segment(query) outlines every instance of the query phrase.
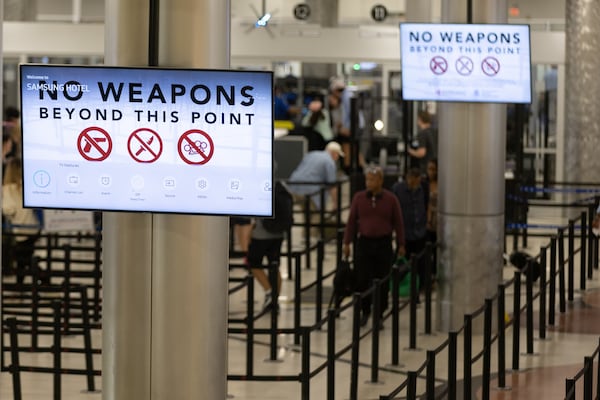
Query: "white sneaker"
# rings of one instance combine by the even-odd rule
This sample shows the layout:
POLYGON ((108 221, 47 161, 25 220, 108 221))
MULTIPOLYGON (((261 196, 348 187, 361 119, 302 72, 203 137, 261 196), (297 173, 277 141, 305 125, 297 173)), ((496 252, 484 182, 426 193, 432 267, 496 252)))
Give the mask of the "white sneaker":
POLYGON ((269 292, 265 294, 265 296, 263 304, 262 309, 265 310, 271 307, 272 303, 272 296, 271 292, 269 292))

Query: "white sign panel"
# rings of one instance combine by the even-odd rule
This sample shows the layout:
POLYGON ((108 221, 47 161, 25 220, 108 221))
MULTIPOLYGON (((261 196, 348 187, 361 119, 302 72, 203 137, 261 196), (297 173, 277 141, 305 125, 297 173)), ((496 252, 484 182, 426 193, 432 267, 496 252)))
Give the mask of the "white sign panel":
POLYGON ((403 98, 407 100, 418 100, 508 103, 531 103, 531 73, 529 25, 491 24, 436 24, 402 23, 400 27, 401 49, 402 89, 403 98))
POLYGON ((226 215, 272 216, 272 156, 273 128, 272 73, 268 72, 142 68, 92 67, 45 65, 20 65, 24 178, 24 204, 28 207, 97 210, 111 210, 226 215))

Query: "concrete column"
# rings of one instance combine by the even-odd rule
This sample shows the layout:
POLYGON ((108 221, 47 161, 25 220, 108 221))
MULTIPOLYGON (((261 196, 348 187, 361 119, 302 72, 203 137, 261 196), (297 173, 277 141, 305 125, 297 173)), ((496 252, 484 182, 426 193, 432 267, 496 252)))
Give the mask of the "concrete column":
POLYGON ((597 1, 581 0, 567 0, 566 15, 566 34, 565 113, 564 180, 570 182, 597 182, 600 177, 600 157, 598 157, 598 148, 600 148, 600 123, 597 115, 600 102, 600 82, 597 77, 597 66, 600 61, 600 54, 598 50, 600 46, 600 5, 597 1))
MULTIPOLYGON (((227 354, 228 219, 224 217, 210 217, 154 214, 104 213, 104 240, 103 389, 103 400, 222 399, 226 398, 227 354)), ((229 64, 229 1, 193 0, 170 0, 161 2, 159 30, 159 62, 160 66, 196 68, 227 68, 229 64)), ((106 65, 148 65, 148 0, 106 0, 106 65)))
MULTIPOLYGON (((494 295, 501 280, 504 226, 504 183, 506 106, 497 104, 459 103, 439 103, 438 161, 439 165, 439 226, 438 236, 440 244, 439 257, 439 282, 437 322, 438 329, 446 331, 456 329, 463 324, 464 314, 474 311, 483 304, 485 298, 494 295)), ((506 21, 506 1, 473 1, 473 23, 497 23, 506 21)), ((463 0, 447 0, 442 3, 442 17, 444 22, 453 23, 467 22, 467 2, 463 0)))

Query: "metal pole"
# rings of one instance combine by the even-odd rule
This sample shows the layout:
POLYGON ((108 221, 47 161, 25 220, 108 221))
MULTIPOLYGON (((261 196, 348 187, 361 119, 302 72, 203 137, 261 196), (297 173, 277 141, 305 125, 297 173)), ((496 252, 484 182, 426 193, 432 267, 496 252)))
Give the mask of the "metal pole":
POLYGON ((539 339, 546 339, 546 279, 547 255, 547 247, 543 247, 541 250, 540 259, 540 282, 539 319, 539 339))
POLYGON ((498 387, 503 389, 506 385, 505 381, 506 373, 506 356, 505 349, 506 345, 505 340, 505 288, 503 284, 499 284, 498 287, 498 304, 497 308, 498 338, 498 353, 497 357, 498 361, 498 387))
POLYGON ((302 362, 301 381, 301 400, 310 400, 310 349, 311 345, 310 328, 304 327, 302 330, 302 362))
POLYGON ((464 316, 464 329, 463 333, 464 337, 463 360, 463 367, 464 371, 463 382, 463 392, 464 400, 470 400, 472 396, 472 317, 469 313, 464 316))
POLYGON ((534 351, 533 346, 534 335, 533 328, 533 276, 533 263, 530 261, 528 264, 526 274, 526 340, 527 354, 533 354, 534 351))
POLYGON ((520 327, 520 297, 521 275, 519 271, 515 271, 514 276, 514 292, 513 315, 513 341, 512 368, 515 372, 519 370, 520 327))
POLYGON ((486 299, 485 302, 484 327, 484 339, 482 385, 482 396, 483 400, 489 400, 490 396, 490 381, 491 359, 491 347, 492 325, 492 299, 486 299))
POLYGON ((548 322, 550 326, 555 326, 556 301, 556 274, 557 242, 556 237, 552 237, 550 244, 550 266, 549 297, 548 322))
POLYGON ((338 311, 331 309, 328 310, 327 331, 327 400, 334 400, 335 396, 335 371, 336 353, 335 349, 336 327, 336 319, 338 311))
POLYGON ((558 246, 558 261, 559 283, 559 309, 561 313, 566 313, 566 297, 565 282, 564 243, 564 229, 559 229, 558 246))
POLYGON ((449 332, 448 360, 448 400, 456 400, 456 396, 457 362, 457 342, 458 332, 449 332))
POLYGON ((575 256, 574 235, 575 237, 574 228, 574 220, 569 220, 568 229, 568 292, 568 299, 571 303, 574 299, 574 266, 575 256))

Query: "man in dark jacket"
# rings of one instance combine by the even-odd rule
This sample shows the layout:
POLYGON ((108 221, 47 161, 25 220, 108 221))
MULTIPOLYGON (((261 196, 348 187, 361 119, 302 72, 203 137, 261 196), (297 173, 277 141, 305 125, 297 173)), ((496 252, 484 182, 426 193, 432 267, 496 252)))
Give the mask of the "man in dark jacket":
MULTIPOLYGON (((399 200, 403 216, 405 237, 406 255, 408 259, 424 250, 426 242, 427 224, 427 197, 421 181, 421 174, 419 168, 411 168, 407 173, 405 180, 395 183, 392 190, 399 200)), ((418 268, 419 272, 419 279, 421 286, 425 281, 424 268, 418 268)))

